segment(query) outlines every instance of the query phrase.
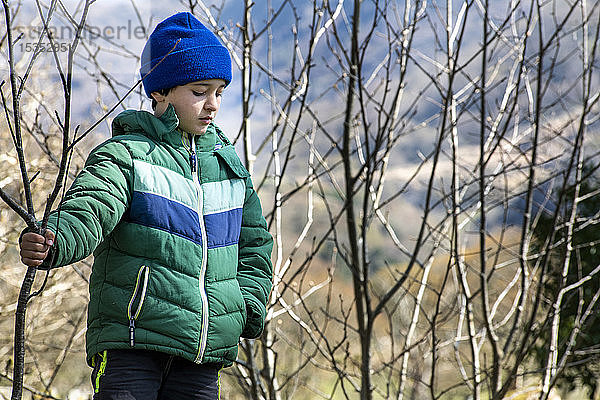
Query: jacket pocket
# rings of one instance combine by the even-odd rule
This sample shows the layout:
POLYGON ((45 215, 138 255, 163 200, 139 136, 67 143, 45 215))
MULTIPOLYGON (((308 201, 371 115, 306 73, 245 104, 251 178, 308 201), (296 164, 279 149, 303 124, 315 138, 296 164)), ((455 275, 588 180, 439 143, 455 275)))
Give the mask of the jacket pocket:
POLYGON ((150 272, 150 268, 148 266, 142 265, 138 272, 134 289, 127 308, 127 317, 129 321, 129 343, 130 347, 134 347, 135 343, 135 322, 138 318, 141 312, 144 302, 146 296, 150 272))

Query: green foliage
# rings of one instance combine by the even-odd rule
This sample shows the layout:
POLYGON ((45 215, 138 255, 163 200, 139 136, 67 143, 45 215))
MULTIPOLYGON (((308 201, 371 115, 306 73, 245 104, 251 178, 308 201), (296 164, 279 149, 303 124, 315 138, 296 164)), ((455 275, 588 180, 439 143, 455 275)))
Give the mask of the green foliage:
MULTIPOLYGON (((555 192, 554 196, 555 204, 561 204, 556 219, 553 212, 546 212, 535 227, 533 251, 541 265, 546 265, 544 292, 549 304, 554 304, 561 289, 580 280, 591 273, 599 264, 600 238, 600 194, 600 175, 597 167, 588 162, 583 171, 572 238, 572 250, 569 256, 569 267, 566 276, 562 276, 567 254, 567 237, 575 196, 575 185, 571 185, 564 190, 555 192)), ((560 360, 568 349, 571 353, 566 367, 556 383, 562 388, 572 390, 579 385, 588 386, 594 393, 600 377, 600 321, 597 314, 600 304, 594 302, 594 298, 600 290, 600 278, 596 274, 578 289, 569 291, 561 301, 558 346, 560 360), (578 321, 591 304, 593 308, 580 327, 580 332, 569 350, 569 342, 578 321)), ((550 317, 535 350, 536 360, 541 368, 545 368, 550 347, 551 323, 554 314, 550 308, 550 317)))

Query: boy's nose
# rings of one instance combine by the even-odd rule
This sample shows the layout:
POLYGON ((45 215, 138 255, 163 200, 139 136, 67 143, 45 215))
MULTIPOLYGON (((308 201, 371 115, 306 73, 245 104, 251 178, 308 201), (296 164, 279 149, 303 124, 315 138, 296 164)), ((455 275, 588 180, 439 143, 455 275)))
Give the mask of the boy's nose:
POLYGON ((216 111, 218 108, 218 104, 216 96, 212 95, 211 95, 209 96, 208 96, 206 101, 204 105, 205 109, 212 111, 216 111))

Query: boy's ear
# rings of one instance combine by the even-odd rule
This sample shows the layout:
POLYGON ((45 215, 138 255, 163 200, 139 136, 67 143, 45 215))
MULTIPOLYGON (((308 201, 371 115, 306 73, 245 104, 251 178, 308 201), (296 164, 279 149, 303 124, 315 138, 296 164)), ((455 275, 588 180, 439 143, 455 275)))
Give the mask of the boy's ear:
POLYGON ((160 103, 165 101, 166 97, 165 95, 160 93, 156 91, 151 93, 152 98, 157 102, 160 103))

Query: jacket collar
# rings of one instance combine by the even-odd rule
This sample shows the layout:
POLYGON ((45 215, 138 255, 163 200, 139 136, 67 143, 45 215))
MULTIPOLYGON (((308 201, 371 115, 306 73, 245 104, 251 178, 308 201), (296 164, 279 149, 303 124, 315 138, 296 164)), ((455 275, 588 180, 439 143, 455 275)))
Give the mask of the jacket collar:
MULTIPOLYGON (((159 118, 147 111, 127 110, 122 112, 113 119, 112 126, 112 137, 129 134, 141 134, 156 141, 168 143, 175 147, 182 147, 182 131, 178 130, 179 121, 173 106, 170 103, 164 113, 159 118)), ((203 151, 215 150, 223 145, 230 145, 231 143, 216 125, 211 124, 205 135, 197 136, 196 141, 201 147, 196 150, 203 151)), ((187 134, 183 133, 184 138, 187 139, 187 134)))

